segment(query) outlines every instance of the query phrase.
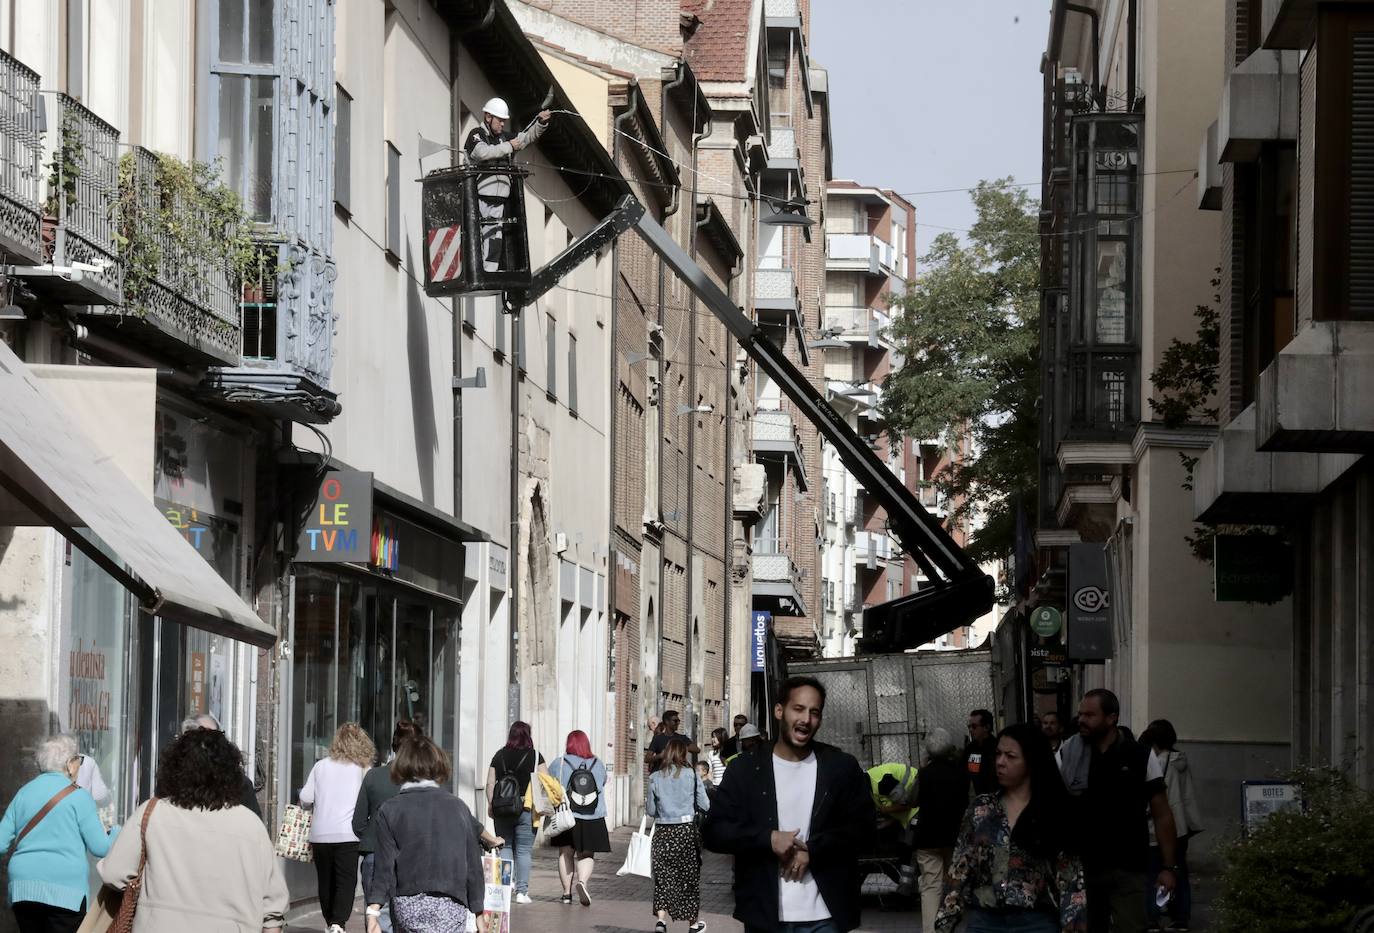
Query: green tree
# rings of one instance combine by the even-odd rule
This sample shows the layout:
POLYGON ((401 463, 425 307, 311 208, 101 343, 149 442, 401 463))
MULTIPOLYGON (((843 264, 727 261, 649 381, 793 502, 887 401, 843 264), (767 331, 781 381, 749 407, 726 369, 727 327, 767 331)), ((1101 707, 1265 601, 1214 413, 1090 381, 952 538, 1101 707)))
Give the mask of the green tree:
POLYGON ((919 274, 904 295, 894 301, 890 334, 904 361, 886 379, 881 410, 893 437, 969 439, 973 450, 952 468, 935 476, 935 487, 956 504, 951 520, 979 514, 986 523, 970 537, 968 552, 979 562, 1007 556, 1014 543, 1016 501, 1021 495, 1028 504, 1037 501, 1039 429, 1037 399, 1039 392, 1039 241, 1037 205, 1009 179, 981 182, 971 195, 978 216, 964 244, 950 232, 938 236, 918 266, 919 274))

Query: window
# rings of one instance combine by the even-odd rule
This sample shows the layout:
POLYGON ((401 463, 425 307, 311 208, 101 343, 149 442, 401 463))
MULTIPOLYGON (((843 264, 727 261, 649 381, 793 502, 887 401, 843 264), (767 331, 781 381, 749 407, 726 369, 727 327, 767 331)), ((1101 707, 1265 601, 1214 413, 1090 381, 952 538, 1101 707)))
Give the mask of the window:
POLYGON ((551 398, 556 398, 557 378, 556 356, 557 344, 557 322, 551 314, 546 316, 546 394, 551 398))
POLYGON ((276 360, 278 356, 277 329, 277 258, 275 246, 266 246, 258 250, 255 265, 245 278, 242 288, 241 310, 242 318, 242 343, 241 356, 246 361, 259 362, 276 360))
POLYGON ((578 408, 578 395, 577 388, 578 382, 577 359, 577 337, 570 333, 569 338, 568 363, 568 391, 567 398, 569 411, 576 416, 578 408))
POLYGON ((1237 166, 1237 181, 1244 191, 1245 244, 1243 289, 1244 295, 1242 402, 1247 406, 1255 399, 1259 375, 1295 332, 1294 305, 1294 278, 1295 262, 1293 239, 1295 211, 1296 150, 1293 146, 1265 147, 1257 164, 1237 166))
POLYGON ((279 71, 275 58, 277 19, 274 0, 218 0, 218 9, 211 26, 211 106, 215 124, 213 157, 220 159, 226 185, 239 193, 250 219, 262 223, 273 222, 273 165, 279 71))
POLYGON ((400 152, 391 142, 387 141, 386 199, 387 207, 387 215, 385 241, 387 254, 398 263, 401 257, 400 166, 400 152))
POLYGON ((351 213, 351 110, 352 98, 342 87, 336 86, 336 103, 335 107, 336 129, 336 140, 334 174, 334 196, 335 204, 346 213, 351 213))

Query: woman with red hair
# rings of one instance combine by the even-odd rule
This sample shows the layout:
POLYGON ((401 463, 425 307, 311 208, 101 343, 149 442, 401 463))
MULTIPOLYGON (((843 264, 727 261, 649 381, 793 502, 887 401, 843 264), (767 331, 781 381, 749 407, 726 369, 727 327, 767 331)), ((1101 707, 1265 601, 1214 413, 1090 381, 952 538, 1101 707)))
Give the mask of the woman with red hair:
POLYGON ((594 869, 594 853, 612 851, 605 821, 606 812, 605 787, 607 775, 604 764, 593 755, 590 740, 585 732, 576 729, 567 736, 565 754, 552 763, 549 773, 563 784, 567 801, 575 818, 573 827, 549 841, 559 848, 559 872, 563 890, 561 904, 572 904, 574 893, 582 906, 590 906, 591 900, 587 885, 594 869))

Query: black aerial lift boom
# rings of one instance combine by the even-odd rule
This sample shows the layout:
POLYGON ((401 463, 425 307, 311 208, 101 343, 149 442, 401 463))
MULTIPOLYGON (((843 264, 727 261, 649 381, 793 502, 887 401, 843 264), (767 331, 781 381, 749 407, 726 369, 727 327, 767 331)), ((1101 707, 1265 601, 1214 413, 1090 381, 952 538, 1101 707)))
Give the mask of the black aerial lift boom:
MULTIPOLYGON (((890 530, 930 582, 917 592, 865 610, 859 650, 867 654, 911 649, 970 622, 992 609, 995 585, 825 399, 757 323, 748 318, 651 216, 633 195, 626 194, 603 219, 542 268, 530 274, 526 268, 484 274, 480 253, 481 228, 494 222, 479 219, 475 204, 477 168, 443 169, 423 179, 426 185, 443 181, 466 190, 466 194, 446 193, 435 183, 435 195, 426 190, 426 268, 432 272, 429 244, 447 224, 457 224, 460 213, 464 232, 463 283, 449 287, 432 281, 426 288, 433 295, 500 290, 512 311, 533 303, 586 259, 633 228, 730 332, 756 365, 776 383, 794 406, 834 446, 841 460, 872 498, 886 510, 890 530)), ((513 197, 503 224, 507 259, 527 256, 526 232, 518 218, 525 217, 520 169, 509 170, 513 197)))

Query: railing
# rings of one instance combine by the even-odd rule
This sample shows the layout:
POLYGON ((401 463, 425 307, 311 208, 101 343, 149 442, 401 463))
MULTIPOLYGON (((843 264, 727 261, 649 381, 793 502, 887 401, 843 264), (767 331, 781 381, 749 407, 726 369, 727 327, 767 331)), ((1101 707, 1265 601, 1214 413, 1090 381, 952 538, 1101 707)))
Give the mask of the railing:
POLYGON ((798 152, 796 132, 793 127, 773 125, 769 129, 769 139, 767 145, 769 159, 789 159, 794 160, 798 158, 798 152))
POLYGON ((207 210, 185 203, 179 194, 165 190, 159 182, 159 155, 139 146, 133 150, 132 196, 139 208, 132 213, 132 222, 138 226, 130 240, 140 243, 153 263, 150 273, 129 286, 138 290, 126 295, 126 305, 169 334, 221 360, 237 364, 240 351, 241 313, 227 264, 193 252, 175 233, 157 220, 169 211, 177 218, 177 225, 204 231, 212 222, 207 210))
POLYGON ((856 338, 872 341, 878 339, 889 324, 888 316, 875 309, 862 307, 833 307, 827 306, 824 310, 824 328, 831 331, 841 337, 856 338))
POLYGON ((859 531, 855 536, 856 559, 863 561, 875 558, 889 561, 893 556, 893 547, 891 539, 884 533, 871 531, 859 531))
POLYGON ((57 211, 53 261, 56 265, 89 264, 105 267, 98 273, 87 273, 83 278, 106 303, 118 303, 121 297, 121 278, 117 259, 115 202, 118 190, 118 131, 75 100, 63 94, 57 94, 57 120, 51 130, 53 172, 48 177, 47 206, 57 211))
POLYGON ((755 270, 754 295, 756 302, 770 302, 774 306, 780 303, 790 303, 794 305, 797 299, 797 290, 793 270, 789 268, 773 269, 760 267, 755 270))
POLYGON ((38 122, 39 94, 39 77, 37 73, 6 53, 0 50, 0 248, 36 263, 42 256, 41 221, 39 197, 42 142, 38 122))
POLYGON ((800 577, 799 572, 789 555, 781 553, 756 553, 752 554, 752 575, 754 580, 764 582, 788 582, 799 585, 800 577))
POLYGON ((857 591, 852 586, 846 593, 844 599, 844 609, 848 612, 857 612, 862 611, 863 605, 862 600, 857 591))

